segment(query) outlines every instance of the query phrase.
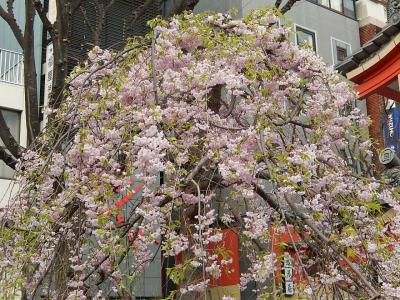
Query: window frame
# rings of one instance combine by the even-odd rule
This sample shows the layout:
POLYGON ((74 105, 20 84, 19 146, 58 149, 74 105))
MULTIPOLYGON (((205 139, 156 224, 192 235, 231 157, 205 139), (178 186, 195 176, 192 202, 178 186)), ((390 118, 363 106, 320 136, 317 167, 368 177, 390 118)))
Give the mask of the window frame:
POLYGON ((333 67, 341 62, 335 62, 335 58, 336 44, 333 42, 336 41, 345 44, 348 46, 349 46, 349 52, 346 57, 350 56, 352 53, 352 45, 349 43, 339 39, 331 36, 331 45, 332 63, 333 67))
POLYGON ((297 29, 299 28, 305 33, 307 33, 308 32, 312 34, 314 38, 314 41, 315 49, 313 49, 316 54, 318 54, 318 44, 317 39, 318 41, 317 35, 317 31, 314 30, 306 27, 302 25, 300 25, 296 23, 294 23, 295 39, 295 45, 298 46, 299 46, 297 36, 297 29))
POLYGON ((356 20, 357 20, 357 15, 356 4, 356 0, 352 0, 353 8, 353 14, 354 16, 352 17, 345 14, 345 6, 344 1, 346 0, 342 0, 343 11, 343 15, 346 17, 356 20))
MULTIPOLYGON (((20 144, 21 138, 22 120, 22 115, 23 111, 16 109, 8 107, 0 106, 0 111, 7 111, 15 113, 17 113, 19 117, 19 127, 18 138, 16 138, 17 142, 19 142, 20 144)), ((0 179, 3 180, 15 180, 14 176, 12 177, 3 176, 0 172, 0 179)), ((2 146, 0 145, 0 147, 4 147, 2 146)), ((5 164, 4 162, 1 163, 5 164)))
POLYGON ((307 0, 307 1, 324 8, 341 15, 343 16, 351 19, 357 21, 357 17, 356 4, 354 0, 352 1, 353 5, 354 17, 346 15, 344 12, 344 0, 342 0, 343 12, 338 11, 332 8, 331 7, 331 0, 328 0, 329 4, 329 6, 324 5, 320 3, 318 3, 318 0, 307 0))

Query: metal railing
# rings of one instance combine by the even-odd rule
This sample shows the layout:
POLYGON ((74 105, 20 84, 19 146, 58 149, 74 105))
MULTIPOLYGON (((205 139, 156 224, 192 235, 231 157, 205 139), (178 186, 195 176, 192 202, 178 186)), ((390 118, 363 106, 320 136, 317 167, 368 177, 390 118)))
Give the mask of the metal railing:
POLYGON ((23 55, 20 53, 8 50, 2 49, 0 47, 0 82, 4 82, 13 84, 22 85, 24 84, 23 75, 23 55))

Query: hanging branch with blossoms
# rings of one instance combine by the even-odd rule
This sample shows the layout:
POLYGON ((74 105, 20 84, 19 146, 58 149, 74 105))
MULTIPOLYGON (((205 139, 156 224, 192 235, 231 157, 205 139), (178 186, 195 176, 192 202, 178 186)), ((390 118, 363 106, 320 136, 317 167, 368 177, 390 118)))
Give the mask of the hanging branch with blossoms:
POLYGON ((181 262, 167 270, 167 275, 178 287, 168 297, 204 297, 211 280, 218 278, 231 261, 230 253, 212 253, 210 249, 223 239, 222 228, 236 227, 248 267, 241 270, 241 288, 246 289, 249 283, 255 284, 255 292, 260 298, 280 291, 273 287, 274 269, 282 260, 271 249, 270 227, 277 231, 292 228, 302 237, 308 251, 295 250, 308 283, 298 290, 309 294, 310 299, 319 299, 323 295, 346 295, 355 299, 394 299, 400 295, 399 217, 394 217, 389 225, 383 222, 384 203, 399 212, 398 191, 370 175, 371 153, 367 130, 368 121, 356 107, 345 115, 339 113, 355 99, 355 94, 346 82, 309 49, 296 47, 290 42, 291 28, 277 25, 280 17, 275 10, 258 10, 241 20, 234 20, 228 15, 184 14, 169 21, 155 20, 151 22, 153 33, 144 38, 132 38, 122 53, 116 54, 96 48, 91 51, 86 65, 76 68, 70 79, 65 101, 53 115, 43 133, 23 155, 18 168, 18 191, 3 213, 0 233, 1 299, 8 299, 21 291, 28 300, 41 295, 50 299, 107 299, 112 296, 127 299, 134 297, 134 281, 154 258, 151 248, 158 245, 164 256, 181 257, 181 262), (118 193, 131 189, 132 179, 143 183, 141 198, 121 217, 118 193), (160 173, 165 180, 159 185, 160 173), (350 165, 347 157, 355 158, 350 165))

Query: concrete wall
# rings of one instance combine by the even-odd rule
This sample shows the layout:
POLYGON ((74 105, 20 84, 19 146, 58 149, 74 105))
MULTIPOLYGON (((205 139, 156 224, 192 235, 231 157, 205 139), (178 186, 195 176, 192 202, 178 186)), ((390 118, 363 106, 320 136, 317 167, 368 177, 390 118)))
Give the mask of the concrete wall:
POLYGON ((240 17, 243 15, 242 8, 243 7, 242 0, 200 0, 198 4, 196 6, 194 10, 194 13, 205 11, 223 12, 223 13, 227 12, 231 9, 234 8, 238 10, 238 16, 240 17))
MULTIPOLYGON (((358 22, 326 8, 312 3, 308 1, 303 0, 296 3, 286 15, 286 18, 292 22, 293 29, 296 24, 304 28, 316 32, 317 53, 322 57, 328 65, 333 65, 332 38, 342 41, 346 43, 350 44, 352 51, 359 48, 360 44, 359 35, 358 22)), ((211 0, 200 0, 195 11, 212 10, 220 12, 227 12, 234 1, 237 6, 237 1, 231 0, 221 0, 217 1, 211 0)), ((274 1, 268 0, 242 0, 239 10, 245 16, 250 10, 274 5, 274 1)), ((293 40, 294 43, 294 35, 293 40)))
MULTIPOLYGON (((22 146, 26 146, 27 139, 27 135, 26 126, 24 126, 26 119, 24 104, 24 87, 19 85, 9 84, 8 83, 0 82, 0 107, 10 109, 21 112, 20 140, 22 146)), ((0 179, 0 207, 3 207, 8 201, 11 195, 15 192, 17 188, 14 184, 13 180, 0 179)))
POLYGON ((382 3, 369 0, 358 0, 356 3, 357 20, 358 18, 361 27, 366 26, 364 25, 372 24, 378 27, 382 28, 386 24, 387 20, 386 10, 386 6, 382 3))
MULTIPOLYGON (((358 22, 355 20, 344 16, 319 5, 304 0, 296 3, 286 15, 286 18, 292 21, 293 30, 296 24, 301 27, 315 32, 316 34, 317 53, 323 58, 325 62, 332 66, 333 63, 332 38, 342 41, 351 45, 351 50, 353 51, 359 48, 360 44, 359 37, 358 22)), ((265 0, 243 0, 243 13, 246 14, 249 10, 272 5, 275 1, 265 0)))

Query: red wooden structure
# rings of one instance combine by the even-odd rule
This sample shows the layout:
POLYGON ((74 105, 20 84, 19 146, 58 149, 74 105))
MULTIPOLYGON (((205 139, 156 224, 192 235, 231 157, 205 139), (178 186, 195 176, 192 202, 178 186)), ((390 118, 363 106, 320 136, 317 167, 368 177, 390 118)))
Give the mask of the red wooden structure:
POLYGON ((369 58, 356 69, 351 72, 347 73, 347 78, 358 85, 354 89, 359 93, 357 98, 362 99, 374 94, 378 94, 380 95, 396 101, 400 101, 399 81, 400 67, 400 44, 393 40, 393 41, 386 46, 386 48, 382 49, 374 56, 369 58))

